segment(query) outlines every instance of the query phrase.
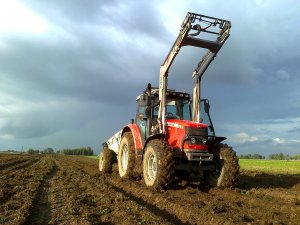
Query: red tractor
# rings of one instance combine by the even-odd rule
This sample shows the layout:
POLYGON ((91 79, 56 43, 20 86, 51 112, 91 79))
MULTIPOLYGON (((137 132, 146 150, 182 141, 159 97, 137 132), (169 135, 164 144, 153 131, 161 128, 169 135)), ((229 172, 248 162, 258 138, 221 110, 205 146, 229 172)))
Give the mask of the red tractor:
POLYGON ((156 189, 165 187, 177 177, 185 179, 198 179, 213 187, 231 187, 235 186, 239 172, 238 158, 232 148, 221 143, 226 137, 216 137, 209 111, 210 107, 208 99, 201 99, 200 95, 201 79, 204 73, 228 37, 231 26, 230 21, 188 12, 181 26, 180 33, 161 67, 160 72, 159 88, 152 87, 150 83, 144 92, 137 97, 137 111, 135 119, 103 144, 103 149, 100 154, 99 163, 99 170, 103 173, 111 173, 113 164, 117 159, 120 178, 129 179, 142 173, 146 186, 156 189), (168 71, 175 58, 182 46, 190 46, 207 49, 192 76, 195 81, 191 99, 190 93, 179 92, 167 88, 168 71))

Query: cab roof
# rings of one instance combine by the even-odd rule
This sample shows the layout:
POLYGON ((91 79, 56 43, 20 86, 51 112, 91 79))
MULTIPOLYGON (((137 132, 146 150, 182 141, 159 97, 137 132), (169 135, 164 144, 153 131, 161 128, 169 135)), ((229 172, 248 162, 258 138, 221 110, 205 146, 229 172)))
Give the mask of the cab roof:
MULTIPOLYGON (((189 101, 190 97, 190 94, 188 93, 182 92, 178 92, 173 89, 168 89, 166 93, 167 98, 173 98, 188 99, 189 101)), ((152 88, 151 91, 151 95, 156 96, 160 95, 159 94, 159 89, 157 88, 152 88)), ((136 100, 137 102, 140 98, 145 92, 144 93, 139 95, 140 96, 137 96, 136 100)))

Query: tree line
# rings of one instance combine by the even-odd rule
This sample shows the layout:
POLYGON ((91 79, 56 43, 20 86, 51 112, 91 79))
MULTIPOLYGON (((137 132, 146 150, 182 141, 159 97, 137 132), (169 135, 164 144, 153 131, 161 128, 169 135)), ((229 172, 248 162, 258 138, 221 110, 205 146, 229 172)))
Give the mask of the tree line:
POLYGON ((63 150, 59 152, 66 155, 86 155, 84 156, 94 155, 94 153, 92 149, 90 148, 92 147, 83 147, 83 148, 67 149, 63 149, 63 150))
MULTIPOLYGON (((280 153, 278 154, 270 154, 268 158, 272 160, 300 160, 300 154, 292 156, 291 156, 287 154, 280 153)), ((240 155, 239 158, 242 159, 265 159, 266 157, 259 154, 247 154, 245 155, 240 155)))
POLYGON ((27 153, 30 154, 52 154, 56 152, 51 148, 47 148, 43 150, 35 150, 31 148, 27 150, 27 153))
POLYGON ((86 155, 84 156, 94 155, 94 152, 92 148, 88 146, 89 147, 84 147, 71 149, 67 149, 59 150, 55 152, 52 148, 47 148, 43 150, 35 150, 31 148, 27 150, 27 153, 30 154, 55 154, 53 153, 68 155, 86 155))
POLYGON ((249 154, 245 155, 240 155, 239 158, 242 159, 265 159, 265 156, 263 156, 259 154, 249 154))

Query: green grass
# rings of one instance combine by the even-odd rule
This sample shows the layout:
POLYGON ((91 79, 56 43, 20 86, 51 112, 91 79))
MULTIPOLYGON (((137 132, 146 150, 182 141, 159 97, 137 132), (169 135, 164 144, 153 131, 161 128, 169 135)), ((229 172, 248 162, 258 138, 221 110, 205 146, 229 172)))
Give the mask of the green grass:
POLYGON ((99 159, 99 156, 94 155, 92 156, 85 156, 85 157, 93 159, 99 159))
MULTIPOLYGON (((250 159, 241 159, 240 158, 239 163, 241 170, 246 170, 250 171, 261 172, 279 174, 300 174, 300 160, 266 160, 260 159, 262 160, 250 159)), ((98 161, 99 157, 97 156, 84 156, 93 159, 97 159, 98 161)))
POLYGON ((292 160, 265 160, 245 159, 240 159, 239 162, 240 168, 243 170, 253 171, 270 173, 281 174, 300 174, 300 161, 292 160))

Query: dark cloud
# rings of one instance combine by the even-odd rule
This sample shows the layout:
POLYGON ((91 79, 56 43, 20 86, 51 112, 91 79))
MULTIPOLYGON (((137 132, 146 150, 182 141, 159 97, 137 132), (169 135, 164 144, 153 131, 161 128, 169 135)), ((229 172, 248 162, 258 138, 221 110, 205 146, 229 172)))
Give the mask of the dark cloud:
MULTIPOLYGON (((120 0, 106 1, 98 1, 94 0, 90 1, 84 1, 80 0, 72 1, 65 1, 63 2, 59 1, 39 2, 27 0, 29 6, 37 11, 42 16, 71 33, 75 33, 80 36, 87 35, 84 31, 93 28, 95 32, 98 28, 103 26, 112 28, 119 31, 120 35, 124 33, 131 35, 131 37, 143 35, 149 37, 159 39, 160 41, 165 40, 168 33, 162 23, 162 16, 159 12, 159 4, 154 4, 157 2, 138 1, 132 0, 124 2, 120 0)), ((100 35, 106 35, 104 33, 100 35)))
MULTIPOLYGON (((296 26, 300 21, 296 7, 286 7, 289 3, 246 2, 238 5, 232 0, 223 5, 214 1, 204 2, 187 1, 179 8, 169 3, 142 1, 81 1, 37 1, 27 0, 22 2, 39 16, 49 23, 49 31, 39 34, 6 34, 0 37, 0 42, 6 46, 0 52, 0 124, 0 139, 9 146, 38 145, 65 147, 83 145, 90 145, 95 148, 135 116, 135 98, 145 87, 148 82, 158 85, 160 66, 172 45, 179 31, 171 33, 164 20, 169 17, 164 14, 177 15, 182 20, 187 11, 194 11, 199 8, 201 13, 231 20, 232 24, 231 35, 203 78, 202 96, 211 100, 212 117, 218 134, 228 136, 243 132, 254 125, 258 135, 264 135, 260 142, 232 143, 243 151, 271 148, 274 143, 274 138, 288 139, 286 133, 279 137, 278 128, 272 125, 285 126, 283 130, 297 140, 298 125, 291 125, 299 118, 300 104, 299 80, 300 74, 300 53, 297 45, 300 34, 296 26), (274 13, 280 9, 282 20, 274 19, 274 13)), ((184 47, 176 59, 169 73, 169 83, 171 88, 191 92, 193 84, 191 75, 201 56, 201 50, 184 47)), ((290 151, 299 143, 293 142, 289 148, 290 151)))
POLYGON ((300 127, 293 127, 292 129, 287 132, 294 133, 300 133, 300 127))

